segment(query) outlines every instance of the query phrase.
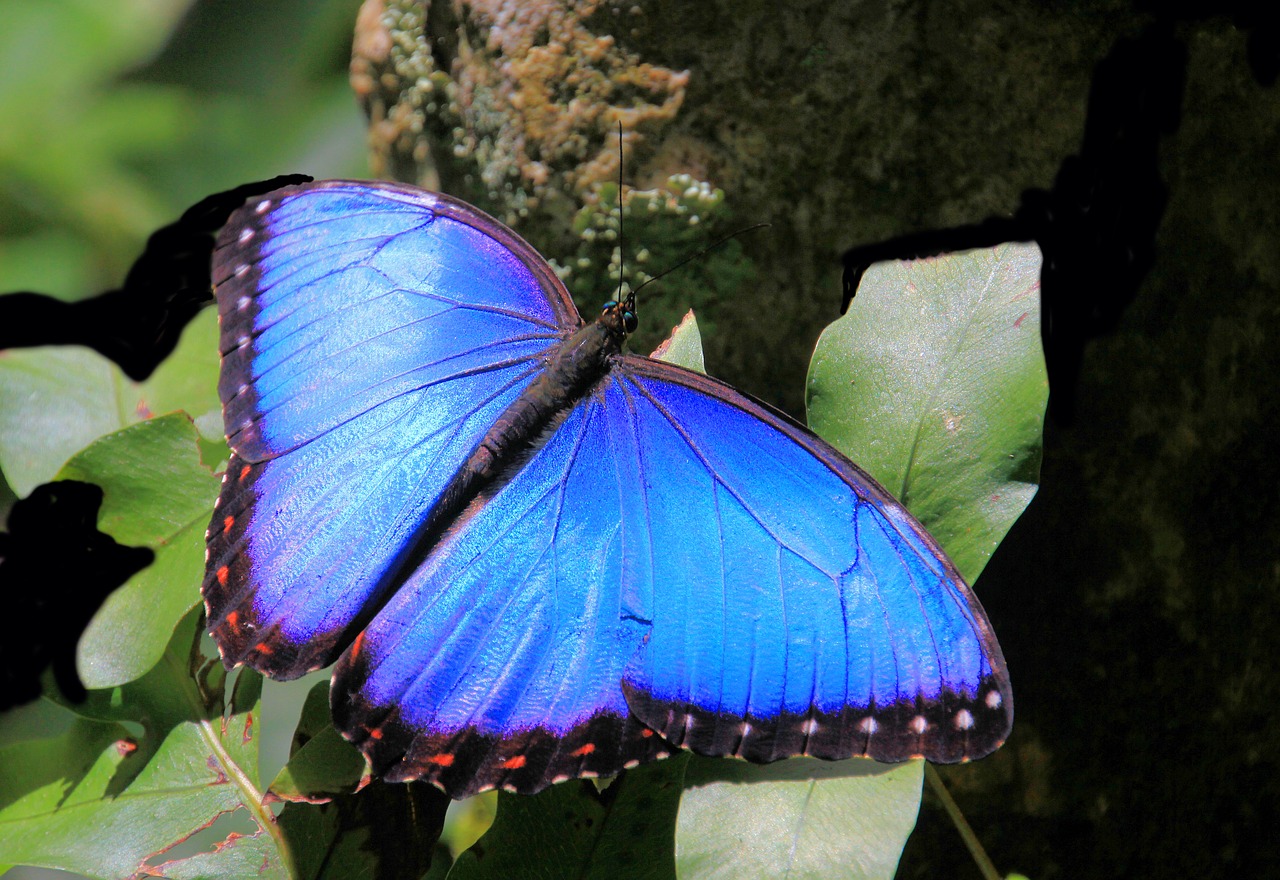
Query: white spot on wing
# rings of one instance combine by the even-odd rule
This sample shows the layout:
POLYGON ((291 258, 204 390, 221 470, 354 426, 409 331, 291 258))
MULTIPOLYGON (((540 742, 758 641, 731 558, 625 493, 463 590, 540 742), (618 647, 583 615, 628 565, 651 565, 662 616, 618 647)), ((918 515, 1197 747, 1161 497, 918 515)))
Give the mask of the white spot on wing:
POLYGON ((255 206, 255 213, 260 215, 269 210, 272 206, 271 200, 264 199, 255 206))
POLYGON ((911 731, 918 735, 923 735, 927 730, 929 725, 926 719, 921 715, 917 715, 910 721, 908 726, 911 731))
POLYGON ((816 719, 811 718, 804 722, 801 727, 801 731, 807 736, 811 736, 819 731, 820 726, 816 719))
POLYGON ((956 713, 954 721, 956 728, 960 730, 971 730, 974 726, 974 719, 971 713, 966 709, 961 709, 956 713))
POLYGON ((238 243, 243 244, 249 241, 253 238, 254 232, 252 228, 245 227, 238 236, 238 243))
POLYGON ((249 264, 242 263, 237 265, 234 271, 234 275, 237 277, 241 277, 249 272, 249 264))
POLYGON ((988 692, 985 698, 986 705, 991 709, 998 709, 1002 704, 1002 697, 998 690, 993 690, 988 692))
POLYGON ((858 730, 862 733, 868 735, 874 734, 878 729, 878 723, 874 717, 868 716, 859 721, 858 730))

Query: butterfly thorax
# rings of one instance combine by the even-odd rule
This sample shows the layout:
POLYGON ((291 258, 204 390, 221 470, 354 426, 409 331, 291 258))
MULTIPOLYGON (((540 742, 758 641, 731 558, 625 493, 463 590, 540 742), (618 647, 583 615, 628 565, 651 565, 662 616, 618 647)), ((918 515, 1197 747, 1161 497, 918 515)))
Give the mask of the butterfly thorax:
POLYGON ((418 528, 405 553, 384 578, 387 584, 396 584, 426 556, 447 526, 504 477, 514 473, 534 449, 542 447, 555 424, 610 371, 610 360, 620 353, 626 334, 621 319, 611 320, 608 311, 597 321, 584 326, 548 350, 542 358, 542 367, 530 385, 496 420, 446 486, 430 517, 418 528))
POLYGON ((550 350, 545 357, 543 369, 529 386, 497 419, 473 452, 459 475, 470 487, 477 488, 499 475, 506 465, 526 455, 530 447, 539 445, 547 429, 559 415, 567 412, 608 372, 610 359, 620 352, 626 332, 607 310, 598 320, 584 326, 550 350))

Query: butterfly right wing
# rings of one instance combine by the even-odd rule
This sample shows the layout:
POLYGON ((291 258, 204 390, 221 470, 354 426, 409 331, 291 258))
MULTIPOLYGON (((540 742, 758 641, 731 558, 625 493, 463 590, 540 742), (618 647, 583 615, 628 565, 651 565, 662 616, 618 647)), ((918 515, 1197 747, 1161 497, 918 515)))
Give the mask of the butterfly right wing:
POLYGON ((495 786, 530 793, 567 777, 612 774, 684 746, 707 756, 736 755, 759 763, 802 754, 829 759, 863 755, 890 762, 919 756, 948 763, 979 757, 1000 746, 1012 721, 1012 693, 1000 648, 977 599, 922 527, 863 472, 820 439, 716 380, 644 358, 622 356, 515 473, 479 496, 336 664, 330 697, 334 723, 366 753, 375 774, 392 781, 423 779, 460 798, 495 786))
POLYGON ((207 536, 207 564, 203 588, 210 629, 229 667, 243 661, 276 678, 292 678, 329 663, 385 597, 391 570, 406 553, 449 480, 493 421, 528 385, 547 351, 581 322, 565 290, 540 256, 504 227, 469 206, 419 190, 371 182, 330 181, 279 190, 243 207, 223 229, 213 263, 220 319, 222 362, 220 392, 232 456, 207 536))

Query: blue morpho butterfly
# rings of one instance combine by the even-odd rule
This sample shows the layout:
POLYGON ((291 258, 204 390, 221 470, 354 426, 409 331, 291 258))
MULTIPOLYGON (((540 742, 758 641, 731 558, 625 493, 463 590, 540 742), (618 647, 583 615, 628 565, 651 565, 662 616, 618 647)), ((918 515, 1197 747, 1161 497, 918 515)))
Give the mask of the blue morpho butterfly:
POLYGON ((333 720, 386 780, 428 780, 457 798, 495 787, 529 793, 566 778, 609 774, 665 756, 675 747, 763 763, 794 755, 955 762, 983 756, 1001 745, 1011 727, 1012 701, 1004 659, 978 601, 932 538, 884 489, 832 447, 785 417, 715 379, 622 350, 636 322, 633 302, 610 303, 586 325, 550 265, 513 232, 468 204, 405 185, 332 180, 281 189, 239 209, 221 233, 214 261, 222 356, 220 387, 231 458, 207 537, 206 602, 209 628, 228 667, 243 663, 285 680, 337 661, 330 690, 333 720))

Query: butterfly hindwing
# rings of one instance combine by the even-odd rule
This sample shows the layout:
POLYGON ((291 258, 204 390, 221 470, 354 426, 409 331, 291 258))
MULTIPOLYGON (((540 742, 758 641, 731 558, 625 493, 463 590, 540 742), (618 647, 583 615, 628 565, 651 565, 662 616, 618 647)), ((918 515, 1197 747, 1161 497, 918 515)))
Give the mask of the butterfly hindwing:
POLYGON ((481 497, 373 621, 336 667, 331 699, 335 724, 366 751, 375 772, 391 780, 428 779, 458 798, 495 786, 530 792, 571 776, 613 774, 627 765, 665 755, 671 748, 629 713, 620 685, 624 664, 646 632, 618 587, 621 575, 621 499, 604 408, 594 398, 571 411, 549 440, 493 497, 481 497))
POLYGON ((469 206, 414 189, 387 184, 333 181, 279 190, 243 207, 222 231, 214 264, 223 356, 220 388, 232 458, 209 530, 205 595, 210 627, 229 666, 242 661, 281 679, 330 663, 387 591, 393 569, 411 550, 447 482, 492 422, 530 384, 544 352, 580 324, 575 308, 542 259, 514 235, 469 206))
POLYGON ((497 785, 532 792, 563 776, 611 773, 682 745, 702 753, 769 761, 796 754, 900 760, 919 755, 949 762, 979 756, 996 748, 1008 731, 1012 706, 1002 658, 977 600, 926 534, 882 489, 821 440, 718 382, 647 359, 624 356, 505 485, 479 499, 338 665, 332 698, 336 723, 367 752, 376 771, 393 779, 426 778, 457 797, 497 785))

